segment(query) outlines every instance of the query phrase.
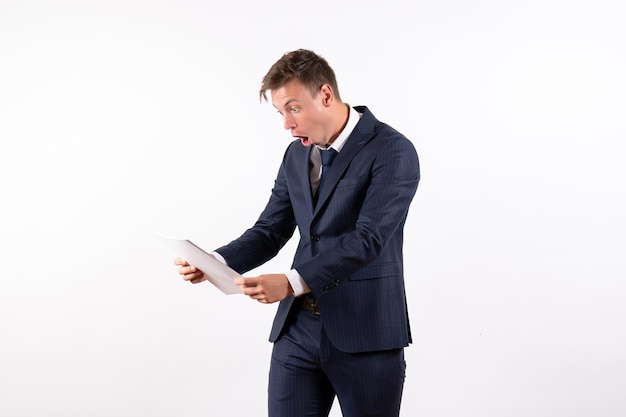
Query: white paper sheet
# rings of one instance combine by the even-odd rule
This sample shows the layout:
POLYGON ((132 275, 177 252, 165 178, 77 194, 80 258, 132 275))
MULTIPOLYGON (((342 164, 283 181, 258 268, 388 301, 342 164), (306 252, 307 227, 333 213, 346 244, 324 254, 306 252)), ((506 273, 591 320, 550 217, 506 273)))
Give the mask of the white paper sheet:
POLYGON ((159 233, 156 233, 161 239, 170 249, 175 257, 180 257, 187 260, 189 264, 195 266, 203 271, 209 282, 226 294, 241 294, 241 290, 234 282, 235 278, 240 277, 240 274, 217 260, 212 256, 194 243, 186 239, 174 238, 163 235, 159 233))

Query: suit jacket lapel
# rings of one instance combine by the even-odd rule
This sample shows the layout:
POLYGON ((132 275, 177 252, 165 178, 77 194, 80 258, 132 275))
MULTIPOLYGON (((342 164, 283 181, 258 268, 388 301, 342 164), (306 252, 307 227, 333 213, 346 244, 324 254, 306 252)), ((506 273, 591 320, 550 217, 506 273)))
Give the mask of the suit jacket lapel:
POLYGON ((299 171, 301 178, 301 183, 308 185, 308 193, 303 194, 307 195, 306 200, 306 204, 312 212, 314 207, 312 192, 311 191, 311 185, 310 176, 311 166, 310 157, 311 159, 312 146, 304 148, 306 152, 302 152, 302 156, 300 162, 302 167, 299 171))
POLYGON ((320 192, 314 212, 315 217, 328 198, 352 160, 369 140, 372 140, 375 120, 369 111, 366 108, 361 119, 345 143, 343 147, 332 163, 332 167, 326 175, 323 189, 317 191, 320 192))

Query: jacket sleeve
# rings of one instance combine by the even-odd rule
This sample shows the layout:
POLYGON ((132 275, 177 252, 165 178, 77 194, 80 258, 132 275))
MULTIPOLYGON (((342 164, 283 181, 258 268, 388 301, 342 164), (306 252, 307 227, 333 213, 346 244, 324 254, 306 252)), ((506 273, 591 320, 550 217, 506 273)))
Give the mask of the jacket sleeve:
POLYGON ((291 237, 295 231, 296 223, 286 182, 285 165, 284 160, 280 167, 268 202, 255 224, 236 239, 226 245, 215 250, 223 256, 230 267, 241 274, 261 265, 275 256, 291 237))

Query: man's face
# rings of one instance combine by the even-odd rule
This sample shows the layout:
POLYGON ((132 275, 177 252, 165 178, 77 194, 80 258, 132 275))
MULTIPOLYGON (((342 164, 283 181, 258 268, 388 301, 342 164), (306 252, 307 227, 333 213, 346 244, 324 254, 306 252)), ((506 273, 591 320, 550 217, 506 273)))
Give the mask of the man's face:
POLYGON ((291 131, 292 136, 299 139, 304 146, 318 145, 326 146, 330 139, 332 126, 328 103, 328 98, 323 87, 314 95, 302 84, 297 80, 292 80, 280 88, 271 91, 271 101, 283 118, 284 128, 291 131))

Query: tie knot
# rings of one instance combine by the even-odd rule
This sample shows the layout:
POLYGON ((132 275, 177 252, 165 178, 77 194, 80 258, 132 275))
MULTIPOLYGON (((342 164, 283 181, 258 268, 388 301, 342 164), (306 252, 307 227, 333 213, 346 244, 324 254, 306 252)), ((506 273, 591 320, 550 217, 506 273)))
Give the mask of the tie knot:
POLYGON ((320 150, 321 159, 323 167, 324 166, 329 166, 331 165, 333 160, 337 154, 337 151, 331 148, 327 150, 320 150))

